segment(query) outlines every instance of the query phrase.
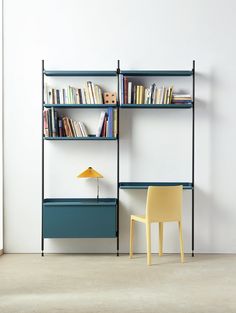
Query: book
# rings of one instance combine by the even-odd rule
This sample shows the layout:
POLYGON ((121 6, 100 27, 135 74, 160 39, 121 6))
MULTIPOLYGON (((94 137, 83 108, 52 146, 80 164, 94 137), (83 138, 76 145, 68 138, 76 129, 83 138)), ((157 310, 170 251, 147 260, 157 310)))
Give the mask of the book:
POLYGON ((113 108, 108 108, 108 128, 107 137, 113 137, 114 121, 113 112, 113 108))
POLYGON ((84 123, 83 122, 79 122, 80 127, 83 137, 88 137, 88 134, 84 123))
POLYGON ((76 121, 74 121, 74 125, 76 132, 76 136, 78 137, 82 137, 82 133, 79 123, 76 121))
POLYGON ((60 116, 58 119, 58 125, 59 133, 59 137, 63 137, 64 136, 63 131, 63 124, 62 119, 60 116))
POLYGON ((128 102, 126 103, 131 104, 132 102, 132 82, 128 82, 128 102))
POLYGON ((101 135, 101 133, 104 121, 105 116, 105 112, 103 110, 100 115, 98 126, 96 134, 96 137, 100 137, 101 135))
POLYGON ((113 131, 113 136, 116 137, 117 135, 117 109, 114 109, 113 116, 114 123, 113 121, 114 124, 113 131))
POLYGON ((121 74, 119 74, 119 79, 118 77, 119 81, 119 100, 120 104, 124 104, 124 90, 123 79, 123 75, 121 74))
POLYGON ((48 122, 48 110, 44 110, 43 114, 44 124, 44 135, 45 137, 49 137, 48 122))
POLYGON ((124 77, 124 103, 127 104, 128 102, 128 77, 124 77))

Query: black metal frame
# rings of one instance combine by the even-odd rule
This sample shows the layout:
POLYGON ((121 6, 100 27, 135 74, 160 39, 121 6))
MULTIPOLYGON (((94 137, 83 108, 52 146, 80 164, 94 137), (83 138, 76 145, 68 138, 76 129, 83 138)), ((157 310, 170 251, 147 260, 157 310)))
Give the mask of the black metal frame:
MULTIPOLYGON (((192 257, 194 257, 194 205, 195 183, 195 60, 193 60, 192 77, 193 81, 192 82, 192 257)), ((120 127, 119 123, 120 119, 120 91, 119 93, 120 88, 119 84, 120 64, 120 60, 118 60, 117 63, 116 77, 117 77, 117 110, 117 208, 116 223, 117 231, 116 229, 117 247, 117 256, 119 256, 119 196, 120 190, 119 185, 119 161, 120 143, 119 141, 120 137, 119 135, 120 127)), ((44 110, 44 60, 42 60, 42 120, 42 130, 41 134, 42 146, 42 219, 42 223, 41 235, 42 233, 41 242, 41 255, 44 256, 44 246, 43 223, 43 215, 44 193, 44 118, 43 114, 44 110)))
POLYGON ((120 86, 119 85, 120 64, 120 60, 118 60, 117 63, 117 97, 118 101, 117 110, 117 256, 119 256, 119 192, 120 194, 119 185, 119 147, 120 149, 119 142, 119 133, 120 129, 119 124, 120 116, 120 112, 119 108, 120 104, 120 99, 119 94, 120 96, 119 90, 120 86))
MULTIPOLYGON (((41 133, 42 147, 42 195, 41 204, 42 208, 41 223, 41 256, 44 256, 44 245, 43 224, 43 216, 44 194, 44 118, 43 114, 44 110, 44 70, 45 70, 44 65, 44 60, 42 60, 42 113, 41 111, 42 117, 42 129, 41 133)), ((119 95, 119 83, 120 65, 120 61, 118 60, 116 75, 118 83, 117 90, 118 96, 117 115, 117 205, 116 224, 116 228, 117 248, 117 256, 119 256, 119 106, 120 102, 119 95)))
POLYGON ((42 60, 42 113, 41 111, 42 117, 42 131, 41 135, 42 145, 42 200, 41 198, 42 204, 42 220, 41 222, 42 226, 41 235, 42 233, 41 244, 41 255, 44 256, 44 243, 43 226, 43 215, 44 189, 44 118, 43 114, 44 110, 44 60, 42 60))
POLYGON ((194 212, 194 206, 195 186, 195 60, 193 60, 193 64, 192 75, 193 79, 192 92, 192 257, 194 257, 194 212))

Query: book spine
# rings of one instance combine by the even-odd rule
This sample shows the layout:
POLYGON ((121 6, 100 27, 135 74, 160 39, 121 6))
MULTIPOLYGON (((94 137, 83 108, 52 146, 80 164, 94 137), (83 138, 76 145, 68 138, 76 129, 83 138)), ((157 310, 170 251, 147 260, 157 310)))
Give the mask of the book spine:
POLYGON ((114 125, 113 121, 114 123, 113 117, 114 119, 113 114, 113 108, 108 108, 108 137, 112 137, 113 135, 113 129, 114 125))
POLYGON ((138 86, 134 85, 133 90, 133 102, 131 103, 136 104, 137 104, 137 87, 138 86))
POLYGON ((136 99, 137 97, 136 102, 138 104, 140 104, 140 87, 138 84, 137 88, 136 99))
POLYGON ((93 95, 92 86, 92 85, 91 81, 88 81, 87 83, 88 89, 90 100, 90 104, 94 104, 95 103, 93 95))
POLYGON ((56 103, 59 104, 60 104, 60 93, 58 89, 56 89, 56 103))
POLYGON ((98 127, 96 134, 96 137, 100 137, 101 135, 102 128, 105 116, 105 112, 101 112, 99 120, 98 127))
POLYGON ((88 137, 88 134, 85 126, 83 122, 78 122, 80 123, 80 127, 83 135, 84 137, 88 137))
POLYGON ((140 86, 140 104, 143 104, 144 102, 144 86, 140 86))
POLYGON ((55 114, 55 118, 54 116, 55 120, 55 136, 58 137, 59 135, 58 120, 58 113, 56 110, 54 114, 55 114))
POLYGON ((48 127, 48 110, 44 110, 43 114, 44 122, 44 137, 48 137, 49 136, 48 127))
POLYGON ((114 109, 113 116, 114 114, 114 123, 113 136, 116 137, 117 137, 117 109, 114 109))
POLYGON ((51 108, 51 120, 52 132, 52 136, 55 137, 56 137, 56 132, 55 117, 55 112, 54 108, 51 108))
POLYGON ((47 112, 48 120, 48 129, 49 137, 52 137, 52 132, 51 117, 51 110, 50 108, 47 112))
POLYGON ((128 102, 128 77, 124 77, 124 103, 127 104, 128 102))
POLYGON ((78 90, 80 102, 78 103, 83 104, 84 104, 82 96, 82 92, 80 88, 78 90))
POLYGON ((69 131, 67 123, 66 117, 63 117, 62 120, 64 131, 66 137, 69 137, 69 131))
POLYGON ((88 84, 85 90, 86 100, 87 104, 92 104, 92 102, 90 101, 92 101, 90 97, 90 92, 89 91, 88 84))
POLYGON ((63 118, 59 117, 58 122, 59 133, 59 137, 63 137, 63 126, 62 119, 63 118))
POLYGON ((119 74, 119 83, 120 89, 119 87, 120 91, 119 89, 120 92, 119 99, 120 97, 119 101, 120 99, 120 104, 124 104, 124 86, 123 75, 121 74, 119 74))
POLYGON ((131 104, 132 102, 132 82, 128 82, 128 104, 131 104))

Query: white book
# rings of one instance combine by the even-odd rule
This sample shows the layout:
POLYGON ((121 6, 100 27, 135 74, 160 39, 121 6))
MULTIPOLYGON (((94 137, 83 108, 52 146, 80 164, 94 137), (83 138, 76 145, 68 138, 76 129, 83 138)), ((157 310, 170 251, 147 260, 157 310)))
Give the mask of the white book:
POLYGON ((94 94, 95 100, 95 104, 100 104, 99 97, 99 89, 98 85, 95 85, 94 88, 94 94))
POLYGON ((76 88, 76 103, 79 104, 80 104, 79 90, 80 89, 76 88))
POLYGON ((96 137, 100 137, 104 121, 105 116, 105 112, 103 110, 100 115, 98 126, 96 134, 96 137))
POLYGON ((93 102, 94 104, 98 104, 97 98, 95 96, 95 87, 94 83, 90 82, 92 92, 93 102))
POLYGON ((63 104, 64 103, 63 98, 63 90, 61 89, 59 89, 60 103, 61 104, 63 104))
POLYGON ((83 137, 88 137, 87 131, 85 126, 83 122, 79 122, 79 124, 82 134, 83 137))
POLYGON ((124 99, 123 96, 124 95, 123 92, 123 75, 121 74, 119 74, 119 92, 120 92, 119 96, 120 104, 123 104, 124 99))
POLYGON ((132 96, 132 82, 128 82, 128 104, 131 104, 132 96))
POLYGON ((76 121, 74 121, 74 127, 76 132, 76 136, 78 137, 82 137, 82 134, 80 126, 78 122, 76 121))
POLYGON ((86 90, 84 89, 81 90, 82 96, 82 102, 83 104, 87 104, 86 95, 86 90))
POLYGON ((90 101, 89 104, 94 104, 93 94, 92 89, 91 83, 89 80, 87 83, 87 87, 90 101))
POLYGON ((103 101, 102 92, 101 88, 98 89, 99 99, 99 104, 103 104, 103 101))

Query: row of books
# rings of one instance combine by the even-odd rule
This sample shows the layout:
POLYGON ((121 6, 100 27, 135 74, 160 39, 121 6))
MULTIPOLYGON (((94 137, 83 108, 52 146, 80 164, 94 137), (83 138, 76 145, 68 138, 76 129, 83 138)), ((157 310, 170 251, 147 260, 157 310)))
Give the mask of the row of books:
POLYGON ((163 86, 159 88, 154 82, 149 88, 146 88, 142 85, 136 85, 132 82, 128 80, 128 77, 124 77, 121 73, 119 76, 119 86, 120 84, 119 93, 120 103, 123 104, 160 104, 183 103, 189 103, 193 100, 190 95, 179 95, 173 92, 173 86, 167 87, 163 86))
POLYGON ((102 89, 97 85, 90 81, 87 81, 85 88, 77 88, 70 86, 66 88, 58 89, 54 88, 50 88, 46 85, 45 91, 46 93, 45 98, 47 104, 104 104, 104 99, 102 89))
POLYGON ((98 125, 97 130, 95 135, 89 135, 86 127, 84 123, 80 121, 76 121, 72 119, 67 116, 62 116, 53 108, 45 109, 43 113, 44 123, 44 137, 86 137, 90 136, 103 137, 117 137, 117 110, 113 110, 113 108, 109 108, 107 112, 101 112, 98 125))

